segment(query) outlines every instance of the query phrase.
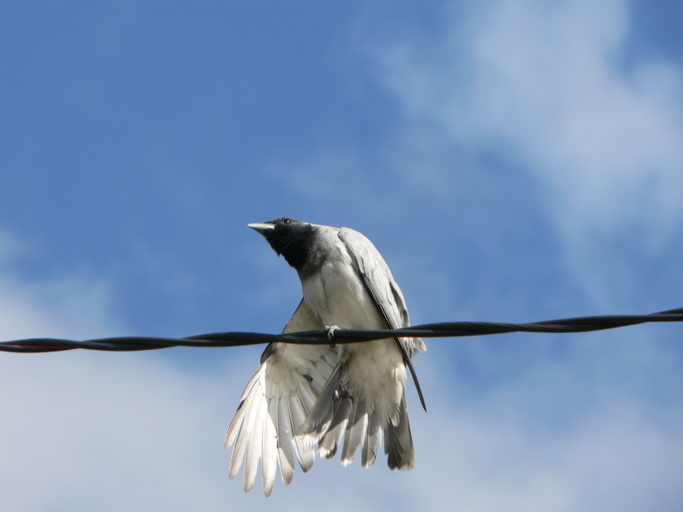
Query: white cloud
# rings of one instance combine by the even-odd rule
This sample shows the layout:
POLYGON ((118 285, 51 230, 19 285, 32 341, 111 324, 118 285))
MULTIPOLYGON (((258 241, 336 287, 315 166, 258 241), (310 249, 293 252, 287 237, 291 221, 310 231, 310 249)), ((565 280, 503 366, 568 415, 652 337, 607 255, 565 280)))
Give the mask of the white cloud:
MULTIPOLYGON (((480 156, 491 153, 521 176, 532 176, 547 215, 564 245, 566 262, 595 304, 610 304, 609 295, 628 296, 629 283, 623 271, 625 254, 650 258, 660 256, 679 235, 683 217, 683 116, 683 71, 673 62, 632 51, 636 44, 631 33, 632 17, 629 3, 622 0, 579 1, 499 0, 452 4, 434 35, 409 31, 389 43, 374 44, 378 80, 399 100, 405 115, 405 127, 396 154, 416 153, 410 164, 402 167, 407 175, 420 174, 421 190, 430 190, 436 199, 450 198, 451 205, 460 203, 461 190, 488 179, 480 156), (422 158, 427 162, 427 174, 414 163, 422 158), (453 159, 443 147, 460 154, 460 160, 453 159), (623 249, 623 243, 632 243, 627 254, 623 249), (436 142, 424 146, 425 136, 436 142), (465 163, 461 155, 473 155, 465 163)), ((536 199, 532 191, 525 200, 536 199)))
MULTIPOLYGON (((141 509, 164 509, 199 508, 214 493, 209 492, 221 475, 219 431, 211 432, 217 421, 207 421, 208 409, 196 397, 208 401, 215 398, 220 388, 186 376, 154 357, 148 355, 90 354, 72 352, 63 354, 35 355, 4 355, 0 358, 2 395, 2 417, 0 449, 3 461, 0 469, 5 485, 3 507, 9 511, 98 509, 103 510, 141 509), (189 493, 175 493, 176 504, 168 498, 169 491, 184 482, 194 489, 189 493), (210 438, 214 438, 214 458, 206 450, 210 438), (200 456, 206 456, 205 468, 195 463, 200 456)), ((220 409, 212 411, 219 418, 220 409)))
POLYGON ((669 402, 670 390, 664 386, 645 398, 633 383, 655 372, 672 390, 679 389, 681 381, 676 369, 671 367, 666 354, 650 354, 630 371, 629 360, 640 344, 639 337, 625 334, 618 343, 575 360, 552 361, 549 357, 540 365, 517 369, 517 375, 499 379, 499 383, 484 390, 454 369, 450 375, 430 367, 443 357, 443 350, 433 344, 429 360, 418 361, 428 396, 429 413, 425 416, 413 408, 414 432, 418 442, 418 465, 414 478, 400 484, 411 486, 410 496, 428 510, 515 511, 559 511, 580 510, 637 511, 647 507, 675 511, 680 503, 683 478, 678 470, 683 449, 680 430, 683 425, 683 409, 679 402, 669 402))
MULTIPOLYGON (((2 507, 9 512, 32 511, 153 509, 174 510, 217 510, 227 501, 226 455, 221 448, 223 432, 239 394, 237 378, 247 376, 233 370, 239 355, 231 361, 232 373, 194 375, 180 369, 157 353, 66 352, 46 354, 0 353, 0 475, 2 482, 2 507), (223 376, 237 373, 235 382, 228 387, 223 376)), ((0 237, 0 340, 44 336, 79 338, 122 334, 122 323, 111 310, 111 286, 104 280, 85 272, 29 280, 16 271, 18 258, 37 257, 36 247, 3 231, 0 237)))
MULTIPOLYGON (((322 502, 327 510, 373 510, 395 500, 397 510, 412 510, 418 505, 434 510, 492 511, 496 510, 553 511, 599 509, 620 511, 641 510, 644 503, 657 504, 658 511, 675 510, 681 482, 676 468, 683 453, 679 432, 681 417, 652 415, 647 405, 613 396, 608 407, 601 403, 578 418, 574 428, 557 430, 530 411, 529 395, 534 402, 533 378, 499 390, 476 405, 458 404, 457 410, 449 408, 449 399, 439 396, 437 389, 461 390, 466 383, 456 379, 447 381, 428 371, 431 413, 424 415, 412 401, 413 428, 418 450, 418 469, 409 473, 393 473, 381 464, 368 471, 355 465, 343 469, 337 461, 319 461, 309 474, 298 473, 291 487, 278 486, 268 501, 257 490, 245 496, 239 482, 226 480, 227 453, 219 447, 224 428, 246 376, 188 375, 150 354, 70 354, 0 356, 0 387, 3 391, 0 475, 4 483, 3 505, 7 511, 98 509, 223 510, 227 507, 248 507, 252 509, 319 510, 322 502)), ((236 367, 255 366, 255 361, 242 358, 223 367, 220 375, 231 375, 236 367)), ((539 407, 552 407, 552 392, 539 407)))
POLYGON ((21 240, 5 231, 0 231, 0 337, 4 339, 45 336, 50 337, 71 337, 78 338, 103 336, 117 331, 121 326, 110 316, 112 291, 105 280, 98 278, 83 270, 77 270, 67 274, 38 280, 21 278, 17 270, 19 260, 34 256, 37 250, 31 242, 21 240))
POLYGON ((378 54, 384 72, 378 77, 398 96, 409 115, 437 122, 456 143, 480 150, 505 144, 513 161, 520 160, 548 186, 548 194, 560 201, 562 223, 580 222, 588 227, 608 228, 621 221, 646 214, 649 222, 663 214, 680 221, 681 203, 672 199, 683 193, 683 176, 671 164, 683 162, 683 123, 680 118, 683 82, 680 70, 670 63, 635 57, 627 59, 627 47, 630 43, 628 3, 616 0, 557 2, 499 0, 495 2, 472 3, 452 16, 443 33, 415 44, 406 40, 386 47, 378 54))
MULTIPOLYGON (((224 510, 228 508, 307 510, 373 510, 391 505, 396 511, 413 509, 489 511, 497 510, 552 511, 597 509, 618 511, 641 510, 645 503, 663 511, 676 510, 683 483, 676 468, 683 454, 683 444, 678 433, 683 425, 683 411, 642 400, 619 385, 624 354, 611 354, 609 358, 617 367, 602 380, 599 361, 591 367, 583 362, 543 365, 502 381, 475 401, 462 399, 471 381, 455 372, 444 375, 437 346, 417 361, 432 412, 423 414, 411 389, 411 415, 418 452, 418 467, 411 473, 390 472, 382 463, 367 471, 356 465, 344 469, 337 461, 320 460, 309 474, 298 472, 291 487, 278 486, 268 501, 257 490, 245 496, 239 482, 226 480, 228 453, 220 448, 224 432, 244 384, 257 365, 257 350, 222 351, 225 366, 199 372, 181 368, 156 352, 120 354, 84 352, 45 354, 0 354, 0 474, 3 508, 9 512, 88 510, 224 510), (572 408, 572 393, 597 396, 584 407, 572 408), (570 425, 551 420, 555 410, 576 414, 570 425)), ((3 288, 2 303, 11 305, 13 296, 23 295, 20 316, 29 328, 34 317, 46 327, 69 331, 73 326, 59 323, 59 315, 77 319, 85 296, 96 302, 107 294, 92 293, 78 278, 54 279, 47 284, 78 282, 53 293, 67 299, 61 305, 36 299, 20 280, 2 271, 0 281, 12 283, 13 289, 3 288)), ((101 314, 87 321, 87 331, 114 334, 110 326, 116 323, 104 302, 88 306, 101 314)), ((664 353, 650 353, 645 366, 666 380, 675 370, 664 353)))
POLYGON ((457 416, 438 414, 430 418, 429 432, 423 432, 431 441, 423 447, 420 462, 428 466, 429 475, 423 475, 415 490, 425 508, 432 510, 511 511, 559 511, 580 510, 637 511, 652 505, 659 510, 675 510, 679 503, 681 479, 674 475, 683 451, 683 443, 675 429, 649 420, 642 405, 627 404, 607 406, 584 416, 579 427, 565 431, 555 431, 535 422, 534 417, 521 415, 513 420, 496 411, 493 403, 487 401, 477 413, 463 407, 457 416))
MULTIPOLYGON (((498 380, 472 402, 463 398, 474 379, 443 371, 450 363, 435 343, 417 362, 431 413, 424 415, 411 395, 411 416, 418 453, 418 467, 411 473, 392 473, 381 463, 371 470, 340 466, 338 460, 318 462, 309 475, 298 472, 290 488, 278 485, 268 501, 256 490, 245 496, 238 481, 227 481, 228 453, 221 449, 222 437, 243 386, 257 365, 258 350, 224 351, 225 367, 201 373, 182 369, 158 353, 123 354, 72 352, 44 355, 0 354, 0 489, 4 510, 224 510, 228 509, 331 510, 415 509, 484 511, 677 510, 680 503, 683 414, 680 404, 680 370, 675 359, 648 343, 641 354, 626 336, 615 352, 587 350, 562 364, 540 363, 498 380), (634 390, 646 379, 664 383, 655 397, 634 390), (573 421, 551 421, 558 410, 573 421)), ((506 147, 511 161, 521 162, 545 189, 550 211, 567 240, 591 242, 590 230, 615 230, 617 225, 663 218, 666 232, 679 221, 680 184, 674 171, 680 163, 679 71, 666 62, 620 59, 630 32, 625 2, 510 2, 484 2, 448 20, 443 34, 385 48, 383 78, 402 101, 408 118, 395 146, 388 144, 384 158, 391 161, 396 147, 413 144, 406 188, 399 182, 389 191, 347 170, 365 167, 364 159, 323 153, 291 179, 328 210, 367 189, 384 194, 378 208, 389 217, 399 208, 417 212, 422 203, 406 199, 432 188, 443 206, 452 200, 452 162, 443 157, 452 145, 475 151, 506 147), (308 180, 321 169, 335 173, 335 179, 308 180)), ((112 287, 106 280, 81 270, 50 278, 25 280, 12 271, 12 261, 26 246, 8 235, 0 236, 0 338, 40 335, 79 337, 120 334, 125 328, 111 309, 112 287)), ((440 254, 425 270, 432 296, 446 312, 452 311, 452 281, 439 273, 445 264, 440 254)), ((296 298, 296 276, 265 247, 254 254, 267 266, 279 267, 278 279, 289 279, 296 298)), ((247 303, 279 304, 286 287, 265 284, 268 298, 249 294, 247 303)), ((484 345, 475 362, 496 369, 499 355, 484 345)), ((467 189, 458 191, 459 201, 479 201, 480 196, 467 189)), ((396 264, 416 269, 410 256, 396 264)), ((422 313, 423 321, 439 320, 422 313)))

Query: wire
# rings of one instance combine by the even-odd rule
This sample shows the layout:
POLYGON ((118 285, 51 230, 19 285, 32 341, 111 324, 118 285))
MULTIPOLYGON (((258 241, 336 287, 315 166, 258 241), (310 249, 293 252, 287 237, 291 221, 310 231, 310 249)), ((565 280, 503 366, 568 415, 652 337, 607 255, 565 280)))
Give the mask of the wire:
POLYGON ((420 337, 424 338, 476 336, 517 332, 542 333, 571 333, 595 331, 654 322, 683 322, 683 307, 662 312, 644 315, 617 315, 581 317, 521 324, 482 322, 450 322, 426 324, 393 330, 368 330, 332 329, 291 333, 277 335, 243 332, 212 333, 181 338, 149 337, 116 337, 93 339, 83 341, 49 338, 37 338, 0 342, 0 351, 27 353, 50 352, 78 349, 109 351, 130 351, 151 350, 174 347, 229 347, 254 345, 275 342, 302 344, 336 344, 362 342, 391 337, 420 337))

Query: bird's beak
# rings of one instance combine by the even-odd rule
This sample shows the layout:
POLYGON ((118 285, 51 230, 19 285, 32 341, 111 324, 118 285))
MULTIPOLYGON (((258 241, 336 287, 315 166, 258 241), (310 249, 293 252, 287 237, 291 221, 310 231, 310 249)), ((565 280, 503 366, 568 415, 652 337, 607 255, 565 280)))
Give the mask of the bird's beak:
POLYGON ((268 222, 264 223, 249 223, 248 226, 263 235, 266 231, 271 230, 275 228, 275 224, 268 222))

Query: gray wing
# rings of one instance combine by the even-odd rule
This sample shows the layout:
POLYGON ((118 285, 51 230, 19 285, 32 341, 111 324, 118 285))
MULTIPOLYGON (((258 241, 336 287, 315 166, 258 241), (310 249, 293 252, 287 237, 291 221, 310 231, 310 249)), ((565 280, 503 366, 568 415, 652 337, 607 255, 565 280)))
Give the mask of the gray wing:
MULTIPOLYGON (((357 271, 362 278, 367 288, 391 329, 405 327, 410 324, 409 316, 404 297, 390 270, 383 257, 370 240, 361 233, 349 228, 340 228, 338 236, 345 245, 349 254, 353 260, 357 271)), ((417 337, 416 350, 422 349, 423 342, 417 337)), ((405 338, 410 341, 415 338, 405 338)))
MULTIPOLYGON (((371 241, 361 233, 349 228, 340 228, 338 236, 345 245, 366 288, 390 329, 410 326, 410 320, 404 297, 389 268, 384 259, 371 241)), ((421 338, 411 338, 397 337, 396 340, 402 352, 404 360, 410 371, 423 407, 426 411, 426 406, 416 373, 410 359, 416 352, 427 349, 421 338)))
MULTIPOLYGON (((247 385, 242 395, 240 404, 227 431, 225 443, 226 448, 234 444, 228 477, 234 478, 244 463, 244 491, 250 491, 255 482, 259 461, 262 467, 263 491, 266 496, 271 495, 278 465, 284 485, 288 485, 292 481, 295 465, 297 461, 304 472, 311 468, 315 459, 315 444, 320 438, 321 432, 303 432, 299 431, 338 366, 338 349, 325 345, 302 345, 275 343, 268 346, 262 355, 260 368, 247 385)), ((282 333, 324 329, 323 325, 310 311, 303 300, 284 329, 282 333)))

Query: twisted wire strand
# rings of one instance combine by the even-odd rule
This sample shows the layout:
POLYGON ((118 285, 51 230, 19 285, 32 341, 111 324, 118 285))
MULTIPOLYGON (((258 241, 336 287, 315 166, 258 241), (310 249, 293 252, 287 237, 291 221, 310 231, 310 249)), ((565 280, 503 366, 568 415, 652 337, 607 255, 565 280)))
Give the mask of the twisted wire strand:
POLYGON ((281 334, 277 335, 246 332, 234 332, 212 333, 179 338, 135 336, 99 338, 80 341, 52 338, 37 338, 0 342, 0 351, 26 353, 52 352, 79 349, 106 351, 129 351, 152 350, 174 347, 228 347, 253 345, 277 342, 303 344, 337 344, 362 342, 391 337, 420 337, 425 338, 477 336, 517 332, 540 333, 576 333, 602 330, 654 322, 683 322, 683 308, 679 308, 645 315, 613 315, 580 317, 527 323, 465 322, 446 322, 426 324, 391 330, 370 330, 332 329, 281 334))

